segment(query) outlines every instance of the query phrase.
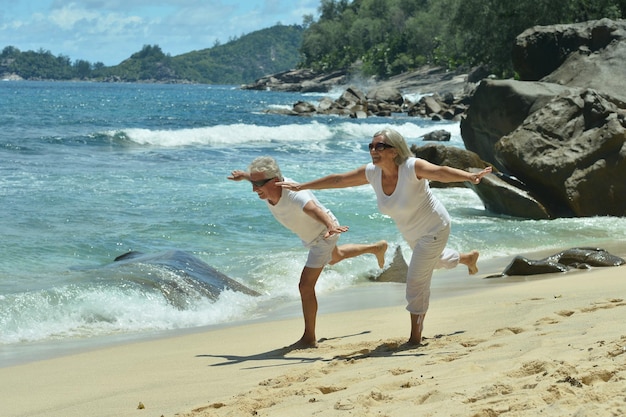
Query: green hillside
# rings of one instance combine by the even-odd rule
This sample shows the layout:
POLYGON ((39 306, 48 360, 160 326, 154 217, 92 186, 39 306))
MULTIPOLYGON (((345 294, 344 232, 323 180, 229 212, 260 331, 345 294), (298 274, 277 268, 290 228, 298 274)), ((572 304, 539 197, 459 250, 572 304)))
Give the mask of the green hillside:
POLYGON ((298 25, 276 25, 269 28, 250 33, 225 44, 176 56, 166 55, 158 45, 146 45, 139 51, 118 65, 107 67, 100 63, 93 64, 83 60, 78 60, 73 63, 65 56, 55 56, 49 51, 44 50, 23 52, 12 46, 5 47, 0 55, 0 77, 16 76, 29 80, 81 80, 127 82, 196 83, 219 84, 240 84, 249 83, 269 73, 279 72, 297 67, 299 60, 299 50, 302 40, 304 28, 298 25))

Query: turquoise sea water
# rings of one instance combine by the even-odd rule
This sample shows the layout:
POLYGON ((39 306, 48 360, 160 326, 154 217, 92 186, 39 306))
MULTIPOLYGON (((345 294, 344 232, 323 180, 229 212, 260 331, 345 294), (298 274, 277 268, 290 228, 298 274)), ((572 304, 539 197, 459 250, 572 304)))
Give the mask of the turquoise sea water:
MULTIPOLYGON (((269 107, 289 107, 298 100, 318 101, 323 95, 246 91, 230 86, 23 82, 0 82, 0 233, 0 354, 8 352, 13 361, 29 347, 78 340, 106 340, 113 337, 144 335, 227 323, 269 315, 283 305, 298 305, 297 280, 307 253, 297 238, 275 221, 248 184, 225 180, 232 169, 244 169, 255 156, 272 155, 278 160, 285 175, 301 181, 369 163, 367 144, 375 131, 391 124, 412 143, 419 143, 422 135, 437 128, 452 131, 450 146, 463 147, 457 123, 436 122, 403 116, 362 120, 327 116, 301 118, 264 113, 269 107), (152 253, 175 249, 187 251, 232 278, 263 294, 259 298, 227 291, 214 301, 187 287, 183 306, 173 304, 151 280, 157 272, 146 268, 125 269, 109 267, 115 257, 130 250, 152 253)), ((461 250, 480 249, 482 262, 520 253, 580 246, 599 246, 626 241, 626 220, 622 218, 590 218, 535 221, 504 217, 486 212, 480 200, 468 189, 434 190, 454 219, 449 246, 461 250)), ((398 245, 409 254, 391 221, 377 212, 373 191, 366 186, 352 189, 317 191, 317 195, 350 230, 339 242, 371 242, 386 238, 393 248, 398 245)), ((373 257, 363 256, 326 268, 318 284, 320 295, 330 297, 345 290, 371 285, 367 277, 378 271, 373 257)))

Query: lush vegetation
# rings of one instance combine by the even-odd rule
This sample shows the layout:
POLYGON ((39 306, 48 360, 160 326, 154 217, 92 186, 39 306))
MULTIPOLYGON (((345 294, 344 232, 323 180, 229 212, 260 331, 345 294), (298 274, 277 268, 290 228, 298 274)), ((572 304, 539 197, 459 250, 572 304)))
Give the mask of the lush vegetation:
POLYGON ((187 82, 217 84, 233 84, 250 83, 265 75, 296 67, 299 61, 299 53, 304 27, 297 25, 277 25, 241 37, 222 45, 218 44, 210 48, 174 56, 164 53, 158 45, 146 45, 139 51, 118 65, 107 67, 100 63, 93 64, 84 60, 78 60, 73 63, 66 55, 56 57, 49 51, 44 50, 23 52, 12 46, 5 47, 0 56, 0 74, 16 74, 25 79, 89 80, 136 82, 187 82))
POLYGON ((246 35, 222 45, 173 57, 164 53, 158 45, 148 45, 118 65, 107 67, 102 64, 79 60, 72 63, 68 57, 52 55, 51 51, 23 52, 9 45, 0 53, 0 74, 16 74, 26 79, 75 79, 121 81, 187 82, 224 84, 250 83, 263 76, 299 67, 325 72, 356 67, 364 74, 384 78, 415 69, 427 64, 454 69, 485 65, 494 73, 503 77, 512 76, 511 51, 516 36, 531 26, 579 22, 607 17, 613 19, 626 18, 626 0, 321 0, 319 8, 320 16, 316 22, 312 16, 303 16, 303 25, 276 26, 246 35))
POLYGON ((579 22, 607 17, 614 19, 626 17, 626 0, 372 0, 321 0, 319 20, 311 23, 305 32, 301 51, 303 56, 302 66, 324 71, 347 68, 359 61, 364 74, 386 77, 408 71, 426 64, 443 65, 452 68, 485 64, 494 72, 502 76, 513 76, 510 54, 516 36, 526 29, 536 25, 579 22))

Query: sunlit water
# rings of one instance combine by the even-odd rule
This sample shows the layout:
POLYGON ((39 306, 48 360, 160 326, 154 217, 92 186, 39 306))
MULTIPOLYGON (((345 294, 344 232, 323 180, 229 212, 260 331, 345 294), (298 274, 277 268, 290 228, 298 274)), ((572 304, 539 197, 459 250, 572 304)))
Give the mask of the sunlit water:
MULTIPOLYGON (((422 142, 421 135, 435 129, 446 129, 453 134, 448 146, 463 147, 458 124, 401 116, 361 120, 326 116, 303 118, 264 113, 271 107, 289 107, 298 100, 317 101, 323 96, 241 90, 232 86, 19 82, 1 82, 0 87, 0 231, 0 349, 19 357, 21 347, 79 340, 105 341, 109 338, 225 324, 270 315, 282 306, 298 305, 297 281, 307 253, 295 236, 280 226, 247 184, 227 181, 231 169, 244 169, 255 156, 270 155, 278 160, 285 175, 300 181, 350 169, 369 162, 367 144, 375 131, 391 124, 412 143, 422 142), (172 303, 152 278, 163 279, 164 271, 142 266, 119 268, 110 266, 115 257, 130 250, 152 253, 175 249, 187 251, 232 278, 261 293, 259 298, 228 291, 213 301, 192 285, 185 287, 183 303, 172 303)), ((480 249, 482 261, 536 251, 625 242, 626 222, 623 218, 588 218, 539 221, 510 218, 486 212, 479 198, 469 189, 434 189, 454 219, 449 246, 459 250, 480 249)), ((384 238, 390 242, 389 261, 396 246, 409 253, 391 221, 377 211, 374 195, 369 186, 350 189, 317 191, 318 196, 350 230, 339 242, 373 242, 384 238)), ((378 272, 373 256, 361 256, 325 269, 318 284, 318 291, 329 298, 343 290, 371 285, 368 277, 378 272)), ((181 284, 173 271, 170 279, 181 284)))

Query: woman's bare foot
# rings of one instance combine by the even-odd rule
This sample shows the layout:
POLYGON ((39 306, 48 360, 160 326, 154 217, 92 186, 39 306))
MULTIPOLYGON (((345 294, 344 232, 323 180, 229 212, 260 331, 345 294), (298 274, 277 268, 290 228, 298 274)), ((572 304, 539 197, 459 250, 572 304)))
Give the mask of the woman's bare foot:
POLYGON ((468 253, 461 254, 459 262, 467 266, 469 274, 472 275, 476 274, 478 272, 477 261, 479 257, 479 252, 475 250, 468 253))
POLYGON ((384 240, 382 240, 376 243, 376 250, 375 255, 377 259, 379 268, 383 269, 385 262, 385 255, 386 251, 388 248, 388 243, 384 240))

